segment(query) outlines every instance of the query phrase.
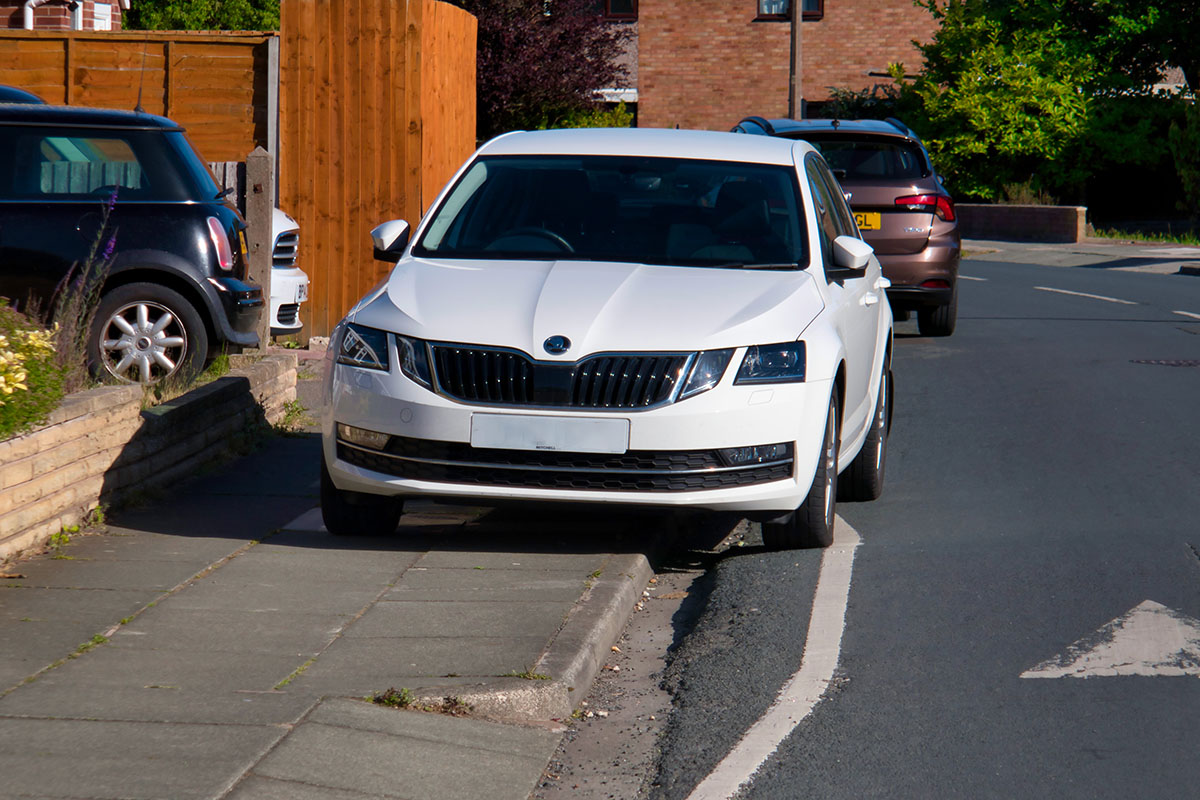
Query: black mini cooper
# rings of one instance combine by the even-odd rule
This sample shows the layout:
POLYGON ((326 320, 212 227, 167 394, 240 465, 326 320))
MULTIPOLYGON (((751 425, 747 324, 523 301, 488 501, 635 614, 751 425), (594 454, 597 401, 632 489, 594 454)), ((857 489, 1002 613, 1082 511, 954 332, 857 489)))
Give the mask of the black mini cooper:
POLYGON ((255 327, 264 304, 261 287, 246 283, 245 222, 218 186, 176 122, 150 114, 75 107, 0 103, 0 294, 17 307, 52 309, 73 265, 84 265, 94 244, 100 241, 99 256, 111 259, 87 345, 92 373, 130 382, 153 383, 179 372, 199 372, 213 351, 259 345, 255 327), (108 225, 100 231, 108 207, 108 225))

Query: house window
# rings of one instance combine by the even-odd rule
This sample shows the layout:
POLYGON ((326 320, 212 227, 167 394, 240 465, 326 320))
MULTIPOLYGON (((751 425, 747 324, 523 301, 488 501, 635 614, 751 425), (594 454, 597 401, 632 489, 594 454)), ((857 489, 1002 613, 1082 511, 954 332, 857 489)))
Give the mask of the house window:
POLYGON ((638 15, 638 9, 637 0, 603 0, 603 11, 605 19, 614 20, 636 20, 638 15))
MULTIPOLYGON (((757 0, 758 10, 757 20, 764 21, 790 21, 790 5, 793 0, 757 0)), ((822 20, 824 12, 824 0, 801 0, 802 18, 806 21, 822 20)))

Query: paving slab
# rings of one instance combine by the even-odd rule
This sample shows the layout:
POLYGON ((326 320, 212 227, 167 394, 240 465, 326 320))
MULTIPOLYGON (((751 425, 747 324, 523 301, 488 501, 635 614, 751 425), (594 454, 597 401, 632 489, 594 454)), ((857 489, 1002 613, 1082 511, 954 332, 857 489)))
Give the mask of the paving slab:
MULTIPOLYGON (((459 800, 526 800, 558 742, 558 732, 425 713, 400 711, 351 700, 324 701, 252 771, 252 777, 383 798, 459 800)), ((234 790, 232 800, 270 796, 256 793, 255 783, 234 790)))
POLYGON ((174 800, 206 800, 222 796, 232 782, 231 777, 241 775, 287 732, 283 727, 240 725, 221 726, 79 720, 6 719, 0 725, 0 789, 6 796, 101 800, 160 800, 168 796, 174 800))
POLYGON ((350 615, 326 612, 305 614, 285 611, 258 612, 242 610, 194 609, 166 602, 122 626, 111 637, 109 646, 212 653, 256 653, 298 656, 312 656, 321 651, 343 630, 350 620, 350 615))
POLYGON ((517 600, 536 602, 575 602, 586 585, 586 578, 582 582, 578 570, 542 571, 532 574, 524 570, 443 568, 433 569, 422 567, 407 570, 382 598, 386 601, 403 600, 415 597, 428 601, 462 600, 480 602, 499 602, 517 600))

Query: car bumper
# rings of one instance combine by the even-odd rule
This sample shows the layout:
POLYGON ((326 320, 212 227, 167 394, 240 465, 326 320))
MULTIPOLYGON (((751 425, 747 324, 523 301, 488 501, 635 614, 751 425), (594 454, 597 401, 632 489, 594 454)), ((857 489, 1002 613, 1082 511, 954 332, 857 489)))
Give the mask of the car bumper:
POLYGON ((274 269, 271 276, 271 288, 270 309, 271 331, 272 335, 285 335, 297 332, 304 326, 299 317, 299 306, 308 299, 309 278, 306 273, 296 267, 287 269, 274 269))
POLYGON ((324 456, 334 483, 339 489, 377 494, 479 501, 548 501, 665 507, 685 507, 744 512, 785 512, 796 508, 807 494, 814 475, 823 436, 830 381, 764 386, 733 386, 730 374, 714 389, 683 401, 645 411, 623 413, 583 410, 481 406, 462 403, 430 392, 399 375, 335 364, 322 422, 324 456), (628 420, 628 451, 622 455, 573 454, 471 447, 473 418, 480 414, 577 419, 628 420), (732 465, 720 462, 715 450, 779 443, 791 444, 790 464, 732 465), (335 428, 339 423, 391 435, 386 453, 340 441, 335 428))
POLYGON ((248 347, 255 347, 259 345, 259 339, 256 328, 265 305, 261 287, 233 278, 222 277, 209 279, 214 288, 223 314, 219 320, 221 337, 231 344, 248 347))
POLYGON ((961 250, 957 237, 930 238, 929 244, 919 253, 911 254, 882 255, 878 256, 884 274, 891 282, 887 294, 893 308, 898 310, 922 308, 948 304, 951 300, 957 279, 961 250))

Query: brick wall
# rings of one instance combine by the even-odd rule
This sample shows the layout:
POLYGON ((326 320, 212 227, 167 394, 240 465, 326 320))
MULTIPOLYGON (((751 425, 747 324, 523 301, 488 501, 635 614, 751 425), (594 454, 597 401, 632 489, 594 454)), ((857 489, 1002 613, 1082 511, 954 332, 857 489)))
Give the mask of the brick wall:
MULTIPOLYGON (((71 28, 68 0, 51 0, 34 9, 34 30, 67 30, 71 28)), ((0 28, 23 29, 23 16, 24 0, 0 0, 0 28)), ((83 0, 83 31, 95 31, 95 12, 96 0, 83 0)), ((113 0, 108 4, 110 8, 111 30, 122 30, 122 11, 119 0, 113 0)))
MULTIPOLYGON (((790 22, 756 22, 757 0, 690 0, 682 4, 665 0, 639 0, 639 125, 645 127, 686 127, 727 130, 746 115, 787 116, 790 49, 790 22)), ((829 99, 829 86, 862 90, 889 80, 870 76, 869 72, 883 72, 890 62, 903 62, 910 73, 920 68, 920 56, 910 41, 930 39, 936 27, 931 16, 908 0, 825 0, 824 18, 803 23, 803 97, 810 102, 829 99)))
POLYGON ((202 465, 226 456, 241 435, 260 425, 278 422, 286 413, 285 404, 296 398, 297 358, 290 353, 245 362, 229 374, 162 405, 142 410, 143 389, 138 386, 106 386, 71 395, 52 413, 46 425, 28 434, 0 441, 0 560, 46 543, 53 534, 84 521, 88 511, 100 504, 118 504, 133 491, 166 487, 195 474, 202 465))

